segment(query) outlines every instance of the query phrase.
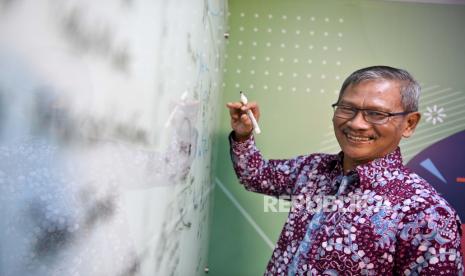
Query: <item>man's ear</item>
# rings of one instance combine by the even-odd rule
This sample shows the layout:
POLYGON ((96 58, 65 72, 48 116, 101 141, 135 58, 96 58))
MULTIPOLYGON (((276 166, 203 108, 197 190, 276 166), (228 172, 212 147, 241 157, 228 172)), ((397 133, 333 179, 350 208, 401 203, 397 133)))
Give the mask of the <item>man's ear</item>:
POLYGON ((421 114, 418 112, 413 112, 406 115, 404 129, 402 135, 405 138, 407 138, 411 136, 414 132, 421 118, 421 114))

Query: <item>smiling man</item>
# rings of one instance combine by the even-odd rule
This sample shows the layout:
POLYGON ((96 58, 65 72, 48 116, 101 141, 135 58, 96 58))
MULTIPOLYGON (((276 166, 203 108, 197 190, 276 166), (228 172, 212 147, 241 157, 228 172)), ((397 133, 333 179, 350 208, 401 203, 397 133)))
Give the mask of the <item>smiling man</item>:
POLYGON ((420 119, 418 104, 420 89, 418 84, 407 71, 387 66, 374 66, 355 71, 343 82, 337 102, 333 105, 334 111, 333 122, 335 134, 342 151, 336 155, 318 153, 305 155, 287 160, 265 160, 255 145, 251 122, 245 112, 251 109, 258 121, 260 114, 258 104, 228 103, 233 131, 230 136, 232 162, 239 180, 248 190, 278 197, 291 198, 293 202, 288 218, 266 269, 266 275, 463 275, 463 268, 460 247, 459 219, 452 207, 423 179, 403 165, 399 144, 400 140, 412 135, 420 119))

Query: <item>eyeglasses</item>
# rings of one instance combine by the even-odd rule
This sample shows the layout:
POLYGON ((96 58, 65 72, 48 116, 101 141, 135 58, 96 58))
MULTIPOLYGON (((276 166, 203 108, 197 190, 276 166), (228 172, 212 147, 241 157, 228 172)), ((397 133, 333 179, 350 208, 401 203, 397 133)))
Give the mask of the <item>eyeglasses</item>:
POLYGON ((339 118, 346 119, 352 119, 356 116, 359 111, 362 112, 363 117, 367 122, 375 124, 383 124, 387 123, 390 117, 404 115, 411 113, 410 111, 399 112, 397 113, 392 113, 386 112, 367 109, 362 109, 344 105, 340 105, 336 103, 332 105, 334 111, 334 115, 339 118))

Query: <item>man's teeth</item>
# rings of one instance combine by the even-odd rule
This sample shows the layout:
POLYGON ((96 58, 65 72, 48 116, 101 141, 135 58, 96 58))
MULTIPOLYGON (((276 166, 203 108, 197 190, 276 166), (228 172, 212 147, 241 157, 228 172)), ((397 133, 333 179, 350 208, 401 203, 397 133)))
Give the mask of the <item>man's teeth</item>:
POLYGON ((347 134, 347 137, 352 140, 359 141, 369 141, 373 139, 368 137, 363 137, 353 136, 349 134, 347 134))

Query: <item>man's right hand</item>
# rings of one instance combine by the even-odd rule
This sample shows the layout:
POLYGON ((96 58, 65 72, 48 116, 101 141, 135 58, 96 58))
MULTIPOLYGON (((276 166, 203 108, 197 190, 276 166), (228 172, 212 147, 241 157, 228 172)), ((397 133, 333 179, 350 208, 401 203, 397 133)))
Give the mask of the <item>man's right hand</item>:
POLYGON ((245 105, 240 102, 230 102, 225 106, 229 109, 231 120, 231 126, 234 131, 233 139, 240 142, 248 139, 251 135, 253 130, 253 126, 251 121, 247 114, 247 110, 251 110, 257 121, 259 121, 260 113, 258 104, 255 102, 251 102, 245 105))

